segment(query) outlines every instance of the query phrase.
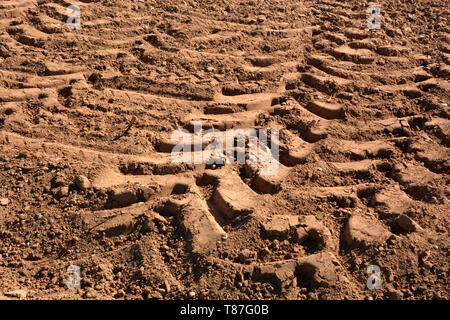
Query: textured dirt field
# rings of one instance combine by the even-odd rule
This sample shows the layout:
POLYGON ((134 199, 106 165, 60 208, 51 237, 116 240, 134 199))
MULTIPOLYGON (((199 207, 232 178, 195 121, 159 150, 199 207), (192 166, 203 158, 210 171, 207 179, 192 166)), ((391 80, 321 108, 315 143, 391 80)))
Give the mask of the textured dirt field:
POLYGON ((449 299, 449 243, 450 51, 449 7, 447 1, 381 1, 381 30, 369 31, 366 25, 368 1, 298 1, 90 0, 76 1, 14 0, 0 2, 0 299, 449 299), (280 131, 280 166, 276 175, 263 176, 258 165, 228 164, 217 169, 173 163, 169 154, 176 142, 169 139, 176 128, 191 130, 194 120, 201 120, 205 129, 265 128, 280 131), (69 4, 81 7, 81 30, 70 30, 66 24, 69 4), (381 290, 366 288, 368 266, 380 266, 381 290), (81 289, 68 289, 66 283, 70 264, 81 268, 81 289))

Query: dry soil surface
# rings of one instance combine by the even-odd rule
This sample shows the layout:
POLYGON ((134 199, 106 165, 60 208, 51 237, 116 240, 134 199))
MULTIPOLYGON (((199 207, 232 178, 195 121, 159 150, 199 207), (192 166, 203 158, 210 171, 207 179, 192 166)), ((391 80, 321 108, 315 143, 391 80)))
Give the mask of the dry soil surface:
POLYGON ((449 98, 450 50, 449 7, 447 1, 377 1, 381 11, 381 29, 369 30, 366 24, 368 2, 362 1, 154 0, 53 0, 0 0, 0 299, 449 299, 449 173, 450 121, 449 98), (170 137, 177 128, 192 131, 194 121, 202 121, 203 129, 278 129, 280 144, 279 170, 273 175, 263 175, 261 164, 228 164, 216 167, 173 163, 170 152, 177 142, 170 137), (81 8, 81 29, 70 30, 66 24, 69 4, 81 8), (70 264, 81 269, 81 289, 69 289, 66 284, 70 264), (367 289, 368 266, 379 266, 381 289, 367 289))

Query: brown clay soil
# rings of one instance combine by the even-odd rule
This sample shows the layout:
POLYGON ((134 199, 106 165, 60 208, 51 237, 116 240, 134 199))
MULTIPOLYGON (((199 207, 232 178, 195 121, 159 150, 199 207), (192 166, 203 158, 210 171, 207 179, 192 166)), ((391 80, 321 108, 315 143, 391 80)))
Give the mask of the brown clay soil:
POLYGON ((449 99, 450 51, 449 6, 447 1, 377 1, 382 13, 381 30, 367 30, 367 1, 233 0, 117 0, 2 0, 0 6, 0 299, 449 299, 449 174, 450 120, 449 99), (194 120, 201 120, 204 129, 262 128, 280 130, 280 165, 276 175, 262 175, 260 165, 227 164, 220 168, 172 163, 170 152, 175 143, 170 136, 177 128, 191 130, 194 120), (69 30, 67 7, 72 4, 81 7, 81 30, 69 30), (382 288, 370 290, 366 287, 369 265, 380 266, 382 288), (66 284, 70 264, 81 267, 81 289, 69 289, 66 284))

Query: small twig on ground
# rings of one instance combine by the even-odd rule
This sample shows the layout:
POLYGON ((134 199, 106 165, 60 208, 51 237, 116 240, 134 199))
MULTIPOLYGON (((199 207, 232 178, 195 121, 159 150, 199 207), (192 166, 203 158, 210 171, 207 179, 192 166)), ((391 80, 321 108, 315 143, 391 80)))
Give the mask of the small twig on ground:
POLYGON ((131 120, 130 121, 130 122, 127 127, 123 132, 123 133, 120 134, 115 137, 114 140, 118 140, 119 139, 123 136, 127 135, 129 131, 133 125, 136 121, 136 117, 134 115, 131 120))

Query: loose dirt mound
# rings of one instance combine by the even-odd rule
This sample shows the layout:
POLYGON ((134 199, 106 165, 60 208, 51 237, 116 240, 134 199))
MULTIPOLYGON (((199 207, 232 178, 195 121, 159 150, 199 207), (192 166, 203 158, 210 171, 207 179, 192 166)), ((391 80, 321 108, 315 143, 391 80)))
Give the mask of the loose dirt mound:
POLYGON ((448 299, 450 113, 448 108, 450 59, 448 5, 445 1, 378 1, 382 14, 381 29, 369 31, 366 24, 368 3, 357 1, 203 1, 15 0, 0 2, 0 298, 55 299, 65 298, 224 299, 448 299), (279 169, 275 175, 262 175, 260 166, 231 164, 216 167, 173 163, 170 152, 177 143, 170 138, 177 128, 192 132, 196 121, 201 121, 204 129, 279 129, 280 148, 279 169), (382 288, 370 290, 366 287, 369 265, 380 266, 382 288), (81 29, 70 30, 66 24, 69 4, 81 8, 81 29), (68 266, 77 265, 81 271, 81 289, 67 289, 68 266))

